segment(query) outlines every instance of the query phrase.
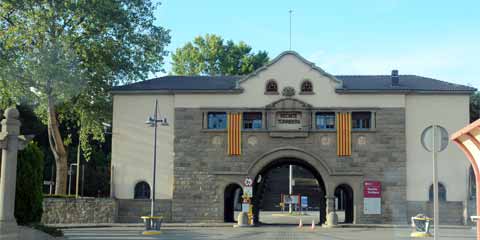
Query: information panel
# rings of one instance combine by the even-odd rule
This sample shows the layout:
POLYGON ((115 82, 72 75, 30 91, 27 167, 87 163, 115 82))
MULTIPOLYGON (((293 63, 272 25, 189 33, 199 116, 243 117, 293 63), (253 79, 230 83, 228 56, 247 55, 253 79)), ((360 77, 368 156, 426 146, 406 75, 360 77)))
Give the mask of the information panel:
POLYGON ((364 214, 381 214, 381 182, 379 181, 365 181, 364 184, 364 214))

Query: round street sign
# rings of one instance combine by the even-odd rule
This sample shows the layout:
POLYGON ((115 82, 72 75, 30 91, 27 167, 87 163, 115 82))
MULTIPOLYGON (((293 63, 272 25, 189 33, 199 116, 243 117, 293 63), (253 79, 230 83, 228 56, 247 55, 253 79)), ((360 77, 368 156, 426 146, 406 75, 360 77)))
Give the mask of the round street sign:
POLYGON ((245 186, 250 186, 254 183, 253 182, 252 178, 248 177, 246 177, 244 181, 245 186))
MULTIPOLYGON (((444 150, 447 146, 449 141, 448 133, 445 128, 444 128, 440 126, 436 125, 435 132, 435 150, 436 152, 440 152, 444 150)), ((421 137, 421 141, 422 145, 427 151, 432 152, 433 144, 433 126, 428 126, 422 133, 421 137)))

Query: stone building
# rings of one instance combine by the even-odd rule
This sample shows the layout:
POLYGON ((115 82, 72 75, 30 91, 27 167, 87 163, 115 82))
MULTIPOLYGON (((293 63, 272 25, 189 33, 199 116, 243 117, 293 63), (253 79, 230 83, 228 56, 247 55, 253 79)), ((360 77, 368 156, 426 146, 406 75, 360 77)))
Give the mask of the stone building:
MULTIPOLYGON (((161 213, 169 220, 179 222, 220 222, 232 220, 233 202, 238 200, 239 189, 247 176, 254 178, 253 195, 254 210, 258 219, 259 205, 268 172, 279 166, 296 165, 309 170, 319 184, 317 209, 321 212, 319 222, 324 222, 326 215, 334 211, 336 202, 344 207, 350 223, 407 223, 409 217, 419 212, 430 214, 432 206, 430 189, 432 185, 431 154, 422 147, 420 140, 423 131, 432 124, 438 124, 450 134, 469 123, 469 95, 476 89, 416 75, 399 75, 396 70, 387 75, 367 75, 361 76, 331 75, 291 50, 281 54, 265 66, 246 76, 167 76, 114 88, 112 175, 112 195, 119 200, 119 221, 128 222, 138 220, 138 212, 147 209, 152 185, 153 129, 144 123, 154 110, 154 101, 158 99, 160 116, 169 122, 168 126, 158 126, 158 157, 156 196, 161 213), (373 183, 374 197, 366 188, 373 183)), ((462 224, 465 220, 469 202, 468 177, 470 165, 458 148, 450 144, 438 156, 442 207, 441 214, 449 214, 441 221, 462 224)))

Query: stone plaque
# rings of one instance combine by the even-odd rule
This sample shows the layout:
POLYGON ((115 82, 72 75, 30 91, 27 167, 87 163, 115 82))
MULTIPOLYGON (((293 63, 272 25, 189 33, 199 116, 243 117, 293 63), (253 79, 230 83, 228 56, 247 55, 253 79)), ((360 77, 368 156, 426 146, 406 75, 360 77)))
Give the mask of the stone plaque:
POLYGON ((320 140, 321 144, 321 145, 325 146, 329 146, 330 144, 330 138, 327 136, 322 136, 320 140))
POLYGON ((302 129, 301 116, 302 118, 301 112, 293 111, 285 111, 281 112, 276 113, 276 124, 278 129, 287 130, 300 130, 302 129))

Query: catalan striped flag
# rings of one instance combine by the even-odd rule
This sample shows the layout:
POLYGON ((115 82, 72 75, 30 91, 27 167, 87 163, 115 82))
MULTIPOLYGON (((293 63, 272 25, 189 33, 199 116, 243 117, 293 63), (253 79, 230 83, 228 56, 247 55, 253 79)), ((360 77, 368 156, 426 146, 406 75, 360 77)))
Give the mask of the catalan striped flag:
POLYGON ((340 156, 351 156, 351 127, 352 129, 351 122, 351 113, 337 113, 336 120, 337 126, 337 155, 340 156))
POLYGON ((241 153, 241 117, 241 113, 229 113, 228 116, 228 121, 227 119, 228 124, 227 129, 228 127, 228 154, 231 155, 240 155, 241 153))

